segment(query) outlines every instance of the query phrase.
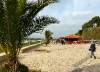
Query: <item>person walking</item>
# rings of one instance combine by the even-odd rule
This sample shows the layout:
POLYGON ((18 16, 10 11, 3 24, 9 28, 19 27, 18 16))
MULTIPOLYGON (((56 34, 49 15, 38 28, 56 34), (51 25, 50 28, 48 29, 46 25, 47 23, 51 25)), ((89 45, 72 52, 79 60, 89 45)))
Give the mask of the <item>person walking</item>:
POLYGON ((95 57, 94 53, 96 50, 95 42, 92 40, 90 47, 91 55, 90 57, 92 58, 93 55, 94 57, 94 59, 96 59, 96 55, 95 57))

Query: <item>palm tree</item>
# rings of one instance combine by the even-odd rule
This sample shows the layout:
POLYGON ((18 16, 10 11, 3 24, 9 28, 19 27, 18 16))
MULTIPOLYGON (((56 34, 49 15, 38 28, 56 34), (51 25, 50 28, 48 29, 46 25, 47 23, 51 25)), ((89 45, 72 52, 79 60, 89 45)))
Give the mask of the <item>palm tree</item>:
POLYGON ((13 62, 15 63, 13 64, 18 63, 18 59, 19 51, 21 50, 23 43, 22 43, 24 39, 30 35, 35 32, 38 32, 42 30, 48 25, 56 23, 59 23, 59 21, 53 17, 47 16, 38 16, 37 14, 45 7, 53 3, 59 2, 57 1, 59 0, 39 0, 35 2, 29 2, 26 0, 0 0, 0 48, 2 48, 2 49, 5 53, 9 63, 13 62))
POLYGON ((45 33, 46 45, 46 47, 48 43, 49 45, 50 40, 52 37, 53 32, 49 31, 51 30, 46 30, 45 33))

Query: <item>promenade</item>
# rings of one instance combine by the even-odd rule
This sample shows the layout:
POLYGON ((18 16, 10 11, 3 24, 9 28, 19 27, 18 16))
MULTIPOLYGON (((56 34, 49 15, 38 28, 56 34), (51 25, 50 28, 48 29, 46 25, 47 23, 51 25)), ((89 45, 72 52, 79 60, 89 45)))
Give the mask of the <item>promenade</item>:
POLYGON ((30 68, 31 69, 37 70, 39 72, 39 71, 44 72, 100 72, 100 46, 98 45, 96 45, 96 49, 97 47, 95 54, 97 58, 96 59, 92 58, 90 58, 90 51, 88 50, 90 45, 91 44, 71 44, 67 45, 66 43, 66 45, 56 44, 50 44, 50 46, 49 44, 46 48, 45 45, 43 45, 37 48, 37 49, 42 50, 48 50, 46 51, 36 51, 33 49, 34 50, 30 50, 25 53, 20 54, 19 57, 20 62, 24 64, 30 68))

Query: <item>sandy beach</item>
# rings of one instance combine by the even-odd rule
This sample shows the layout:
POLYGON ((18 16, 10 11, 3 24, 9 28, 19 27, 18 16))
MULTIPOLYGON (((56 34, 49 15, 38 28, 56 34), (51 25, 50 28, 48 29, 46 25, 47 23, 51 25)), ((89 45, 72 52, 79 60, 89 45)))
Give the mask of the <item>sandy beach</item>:
POLYGON ((47 50, 49 52, 43 51, 39 51, 31 50, 26 53, 23 53, 19 55, 19 58, 20 62, 24 64, 30 68, 28 69, 32 69, 41 70, 41 72, 100 72, 100 46, 98 45, 96 45, 96 49, 97 47, 95 54, 97 58, 96 59, 92 58, 90 58, 90 51, 88 50, 90 46, 90 44, 71 44, 67 45, 66 43, 66 45, 56 44, 50 44, 50 46, 49 44, 46 48, 45 45, 40 46, 39 49, 43 50, 47 50))

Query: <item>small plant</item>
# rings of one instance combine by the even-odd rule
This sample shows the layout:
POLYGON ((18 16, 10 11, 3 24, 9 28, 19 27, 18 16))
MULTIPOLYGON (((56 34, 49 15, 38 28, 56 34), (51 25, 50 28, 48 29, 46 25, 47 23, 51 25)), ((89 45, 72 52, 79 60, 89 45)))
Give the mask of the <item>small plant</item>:
POLYGON ((13 65, 10 69, 9 66, 4 66, 0 67, 0 72, 29 72, 29 71, 28 67, 22 64, 18 64, 20 65, 15 66, 17 65, 13 65))
POLYGON ((49 30, 47 30, 45 31, 45 35, 46 43, 45 41, 46 46, 50 43, 50 39, 52 39, 52 34, 54 33, 49 30))

